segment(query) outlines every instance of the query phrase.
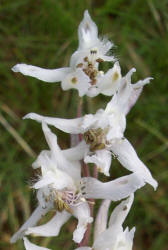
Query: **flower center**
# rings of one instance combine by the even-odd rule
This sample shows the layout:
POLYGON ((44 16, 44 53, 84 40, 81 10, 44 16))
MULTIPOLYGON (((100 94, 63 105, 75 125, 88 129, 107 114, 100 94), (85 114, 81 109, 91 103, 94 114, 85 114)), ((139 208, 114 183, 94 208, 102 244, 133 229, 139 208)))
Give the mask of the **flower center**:
POLYGON ((98 52, 96 48, 95 49, 91 49, 90 52, 89 58, 87 55, 83 60, 83 62, 78 64, 76 67, 78 68, 82 68, 83 72, 90 78, 90 81, 91 85, 96 85, 97 79, 98 74, 100 74, 100 72, 95 65, 97 63, 103 62, 103 60, 97 56, 98 52))
POLYGON ((75 206, 80 204, 82 201, 81 194, 76 192, 67 190, 60 191, 54 190, 56 189, 52 189, 51 188, 50 193, 46 198, 45 196, 45 201, 48 202, 49 200, 53 202, 54 206, 54 207, 57 211, 62 212, 64 210, 68 211, 66 212, 72 213, 72 209, 70 208, 70 204, 71 205, 75 206))
POLYGON ((74 76, 71 80, 72 84, 76 84, 78 81, 79 80, 75 77, 74 76))
POLYGON ((112 78, 112 82, 113 82, 117 80, 118 80, 119 76, 118 72, 115 72, 112 78))
POLYGON ((95 129, 91 129, 85 132, 84 134, 84 138, 87 144, 90 144, 90 150, 93 151, 104 149, 106 146, 106 135, 108 131, 108 128, 105 129, 99 128, 95 129))

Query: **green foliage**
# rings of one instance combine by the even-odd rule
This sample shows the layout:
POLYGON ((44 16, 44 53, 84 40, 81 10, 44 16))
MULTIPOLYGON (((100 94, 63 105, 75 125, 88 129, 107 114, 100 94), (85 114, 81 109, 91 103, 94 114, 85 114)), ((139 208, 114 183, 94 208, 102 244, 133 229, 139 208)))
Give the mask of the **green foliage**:
MULTIPOLYGON (((145 87, 143 94, 128 116, 128 120, 126 136, 132 142, 140 156, 151 170, 154 176, 159 181, 159 189, 155 192, 147 185, 141 190, 137 191, 134 205, 126 223, 131 226, 136 225, 135 244, 134 249, 166 250, 168 243, 167 231, 168 203, 166 188, 168 184, 168 172, 167 167, 168 157, 167 150, 168 144, 167 131, 168 90, 167 86, 168 50, 168 9, 166 0, 159 1, 155 0, 108 0, 104 1, 96 0, 75 1, 65 0, 61 1, 55 0, 14 0, 1 0, 0 7, 0 42, 1 46, 0 53, 0 70, 1 78, 0 92, 1 96, 0 111, 0 150, 1 154, 0 169, 0 211, 1 215, 0 226, 1 231, 0 238, 0 249, 20 250, 24 248, 21 241, 11 246, 9 240, 11 236, 28 217, 36 205, 35 196, 28 187, 28 179, 32 179, 34 174, 30 166, 34 159, 30 156, 38 153, 47 147, 39 124, 32 121, 23 121, 19 118, 31 111, 47 115, 66 117, 76 117, 78 98, 76 91, 62 91, 58 83, 54 84, 44 83, 32 78, 26 77, 20 74, 13 74, 10 68, 17 63, 22 62, 47 68, 56 68, 68 65, 70 55, 77 48, 77 27, 82 18, 84 9, 88 9, 99 27, 100 34, 107 34, 117 47, 114 52, 119 59, 124 75, 131 67, 135 66, 137 70, 134 80, 148 76, 154 77, 152 83, 145 87), (11 125, 7 131, 4 126, 3 119, 11 125), (32 155, 26 148, 27 143, 32 147, 32 155), (13 137, 11 129, 12 127, 19 136, 13 137), (25 141, 21 141, 20 136, 25 141)), ((71 239, 75 224, 74 220, 70 220, 62 229, 59 237, 47 239, 37 238, 32 241, 54 249, 74 249, 75 245, 71 239)), ((85 110, 94 112, 97 108, 104 107, 109 99, 101 96, 93 99, 85 98, 85 110)), ((125 173, 122 167, 114 160, 111 172, 112 178, 125 173)), ((64 148, 69 147, 69 136, 57 131, 60 145, 64 148)))

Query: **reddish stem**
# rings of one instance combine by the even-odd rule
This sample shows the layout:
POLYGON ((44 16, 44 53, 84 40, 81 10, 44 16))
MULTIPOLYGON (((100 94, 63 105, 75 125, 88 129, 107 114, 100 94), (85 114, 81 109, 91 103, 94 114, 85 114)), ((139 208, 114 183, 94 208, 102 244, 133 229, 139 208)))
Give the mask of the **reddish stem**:
MULTIPOLYGON (((84 246, 88 246, 89 241, 91 233, 91 230, 92 224, 88 224, 87 227, 87 229, 82 240, 78 245, 78 247, 84 246)), ((89 203, 90 211, 90 215, 93 216, 93 212, 94 202, 93 204, 94 200, 92 199, 87 199, 89 200, 87 201, 92 203, 89 203)))
POLYGON ((81 117, 82 115, 82 106, 83 102, 82 98, 80 98, 79 103, 77 110, 77 117, 81 117))
POLYGON ((84 177, 89 177, 90 175, 90 171, 88 165, 85 163, 84 162, 82 159, 83 174, 84 177))
POLYGON ((93 172, 93 177, 97 179, 98 179, 98 172, 97 167, 98 166, 94 165, 93 172))
MULTIPOLYGON (((91 233, 91 229, 92 225, 90 224, 88 224, 87 227, 87 229, 84 236, 82 241, 78 244, 78 247, 84 246, 88 246, 91 233)), ((83 162, 85 161, 82 161, 83 171, 84 178, 85 177, 89 177, 90 175, 90 173, 88 165, 83 162)), ((90 216, 93 217, 94 203, 94 199, 88 199, 88 201, 90 209, 90 216)), ((82 116, 82 99, 80 99, 80 100, 77 112, 77 116, 80 117, 82 116)), ((98 171, 96 165, 94 165, 93 173, 93 177, 96 178, 98 178, 98 171)), ((78 135, 79 141, 82 141, 83 137, 83 135, 81 134, 78 135)))
MULTIPOLYGON (((90 175, 90 173, 88 165, 83 162, 82 163, 83 169, 84 177, 89 177, 90 175)), ((79 102, 78 108, 77 111, 77 117, 81 117, 82 115, 82 103, 83 105, 82 97, 79 102)), ((83 137, 83 135, 81 134, 78 135, 79 141, 79 142, 82 141, 83 137)))

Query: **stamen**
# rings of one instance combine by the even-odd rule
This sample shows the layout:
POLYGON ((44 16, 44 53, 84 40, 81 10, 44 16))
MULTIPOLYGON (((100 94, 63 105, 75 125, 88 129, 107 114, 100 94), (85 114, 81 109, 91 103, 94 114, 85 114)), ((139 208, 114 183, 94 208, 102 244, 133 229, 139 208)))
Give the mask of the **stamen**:
POLYGON ((91 129, 85 132, 84 134, 84 138, 87 144, 90 144, 90 150, 94 152, 94 151, 104 149, 106 146, 106 135, 108 131, 108 128, 104 129, 104 130, 100 128, 96 128, 98 129, 91 129))
POLYGON ((84 60, 86 62, 88 62, 88 57, 85 57, 84 60))
POLYGON ((83 67, 83 63, 79 63, 76 67, 78 68, 82 68, 83 67))
POLYGON ((96 68, 95 68, 91 62, 88 62, 88 63, 87 67, 83 69, 83 72, 87 75, 88 75, 91 81, 91 84, 94 85, 96 84, 97 80, 96 79, 98 72, 96 68))
POLYGON ((97 50, 91 50, 90 53, 92 54, 96 54, 97 52, 97 50))
POLYGON ((53 202, 54 208, 60 212, 63 212, 61 211, 65 210, 70 213, 72 213, 73 212, 71 208, 68 206, 77 206, 83 202, 85 201, 82 198, 82 194, 81 192, 77 193, 74 191, 65 190, 61 191, 58 191, 52 188, 50 191, 50 194, 46 196, 44 193, 44 199, 46 203, 51 202, 53 202))
POLYGON ((96 85, 97 81, 98 80, 94 79, 91 81, 91 85, 96 85))
POLYGON ((97 62, 99 63, 104 62, 104 60, 100 58, 96 59, 96 63, 97 62))

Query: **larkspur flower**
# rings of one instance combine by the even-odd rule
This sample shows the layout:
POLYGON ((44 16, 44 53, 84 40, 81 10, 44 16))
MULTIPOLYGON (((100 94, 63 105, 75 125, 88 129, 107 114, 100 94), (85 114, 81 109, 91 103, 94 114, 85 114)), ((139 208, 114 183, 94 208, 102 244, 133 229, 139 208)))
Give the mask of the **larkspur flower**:
MULTIPOLYGON (((41 168, 41 175, 39 179, 33 186, 34 189, 37 190, 37 197, 39 204, 38 206, 25 224, 15 233, 11 239, 12 243, 19 239, 23 237, 23 235, 33 234, 41 236, 57 236, 63 224, 73 215, 78 219, 78 224, 73 236, 74 241, 79 242, 81 241, 86 230, 87 224, 92 222, 92 218, 90 215, 90 209, 88 204, 80 192, 81 170, 80 161, 71 161, 66 158, 63 151, 59 147, 57 143, 57 138, 50 130, 44 122, 42 125, 43 131, 45 135, 46 140, 51 150, 45 150, 41 152, 37 159, 33 164, 34 169, 41 168), (43 225, 35 226, 41 217, 51 210, 56 210, 56 214, 50 221, 43 225)), ((71 153, 66 150, 66 156, 71 153)))
POLYGON ((73 119, 66 119, 46 117, 33 113, 28 114, 23 118, 28 118, 33 119, 39 122, 43 121, 65 132, 75 134, 82 133, 84 138, 79 147, 78 152, 81 152, 81 158, 84 158, 85 163, 95 163, 98 167, 99 171, 104 173, 105 175, 109 175, 109 171, 111 164, 112 155, 116 157, 121 164, 130 171, 139 174, 144 181, 152 185, 156 190, 157 186, 157 183, 146 166, 144 164, 138 157, 131 143, 124 137, 124 133, 126 126, 126 115, 135 103, 140 94, 144 85, 150 82, 150 78, 140 81, 135 84, 131 84, 131 75, 136 70, 132 69, 122 80, 122 84, 117 93, 113 97, 104 110, 101 109, 97 111, 95 115, 89 114, 79 118, 73 119))
POLYGON ((42 123, 43 131, 50 150, 45 150, 41 152, 37 159, 33 164, 33 168, 41 168, 41 175, 38 181, 32 186, 37 192, 37 197, 39 204, 28 220, 23 225, 11 238, 11 242, 13 243, 25 235, 32 234, 42 236, 57 236, 59 233, 62 226, 72 215, 78 219, 78 224, 76 229, 73 234, 73 240, 79 243, 82 239, 87 227, 88 223, 91 223, 93 219, 90 215, 90 209, 86 198, 100 198, 105 199, 107 198, 116 201, 129 196, 133 192, 144 185, 144 183, 141 178, 135 174, 128 175, 106 183, 103 183, 97 180, 94 188, 91 188, 93 193, 90 193, 89 186, 94 178, 89 177, 81 178, 81 166, 77 158, 77 157, 81 158, 80 153, 77 147, 65 150, 60 149, 57 143, 57 136, 51 132, 46 123, 42 123), (56 210, 56 214, 50 221, 43 225, 35 226, 42 216, 44 216, 49 210, 56 210))
POLYGON ((87 95, 93 97, 101 93, 105 95, 113 95, 119 86, 120 81, 121 77, 121 72, 120 67, 117 61, 112 68, 105 73, 99 70, 99 63, 106 61, 115 61, 114 56, 108 55, 110 50, 114 45, 106 38, 100 39, 98 36, 98 30, 96 24, 92 20, 87 10, 84 13, 84 17, 78 28, 78 33, 79 45, 77 50, 72 54, 69 67, 62 68, 56 69, 44 69, 36 66, 28 65, 23 63, 15 65, 12 69, 15 72, 19 72, 25 75, 31 76, 43 81, 48 82, 61 82, 61 86, 63 90, 67 90, 73 88, 78 90, 80 96, 87 95))
MULTIPOLYGON (((135 229, 135 227, 130 230, 132 231, 129 231, 128 226, 124 231, 122 224, 124 223, 125 219, 127 216, 132 205, 134 197, 133 193, 129 198, 121 202, 113 211, 109 220, 109 223, 108 228, 103 230, 102 232, 95 236, 94 242, 92 248, 90 247, 80 247, 75 250, 128 250, 132 250, 133 240, 135 229)), ((101 214, 97 215, 99 216, 101 221, 99 224, 100 227, 102 222, 103 223, 101 214)))

